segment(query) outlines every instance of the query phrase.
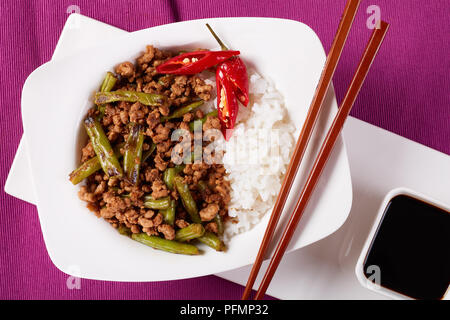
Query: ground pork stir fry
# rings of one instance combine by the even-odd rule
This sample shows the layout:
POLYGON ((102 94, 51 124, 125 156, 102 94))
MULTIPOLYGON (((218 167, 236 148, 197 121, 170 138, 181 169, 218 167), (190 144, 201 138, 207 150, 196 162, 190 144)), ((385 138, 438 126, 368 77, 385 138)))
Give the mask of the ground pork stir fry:
MULTIPOLYGON (((224 247, 220 237, 223 231, 223 223, 228 217, 228 204, 230 200, 230 187, 223 165, 196 161, 189 164, 176 164, 171 161, 172 151, 179 142, 170 140, 174 130, 183 129, 190 133, 192 144, 195 138, 191 128, 195 120, 201 120, 203 131, 222 128, 216 114, 205 114, 194 107, 211 99, 212 86, 207 84, 197 75, 181 75, 159 74, 155 68, 174 55, 170 52, 162 51, 150 45, 135 62, 123 62, 115 67, 115 74, 109 73, 96 97, 96 106, 89 110, 84 124, 91 140, 81 149, 81 167, 71 173, 70 180, 75 184, 85 181, 79 192, 79 197, 95 215, 104 219, 123 234, 155 248, 177 253, 192 254, 199 253, 192 247, 197 240, 221 251, 224 247)), ((207 143, 203 141, 202 146, 206 147, 207 143)))

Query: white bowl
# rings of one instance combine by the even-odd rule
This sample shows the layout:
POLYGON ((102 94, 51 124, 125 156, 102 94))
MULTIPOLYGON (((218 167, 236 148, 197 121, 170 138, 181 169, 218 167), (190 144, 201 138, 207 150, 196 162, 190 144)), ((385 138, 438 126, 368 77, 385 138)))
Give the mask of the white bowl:
MULTIPOLYGON (((423 194, 404 187, 400 187, 390 191, 384 198, 370 232, 365 242, 362 250, 355 267, 355 272, 359 281, 362 286, 396 300, 415 300, 410 297, 384 287, 379 284, 373 282, 366 277, 364 270, 364 263, 381 222, 388 205, 392 199, 399 195, 405 195, 413 198, 418 199, 442 209, 449 211, 450 208, 442 203, 435 200, 423 194)), ((449 291, 448 289, 447 292, 444 296, 443 300, 450 298, 449 291)), ((377 272, 380 270, 373 269, 373 272, 377 272)), ((371 273, 373 274, 375 277, 375 273, 371 273)))
MULTIPOLYGON (((149 43, 161 48, 178 47, 199 47, 219 49, 204 25, 208 21, 227 44, 240 50, 242 58, 264 76, 273 80, 278 89, 284 96, 289 113, 299 133, 311 101, 325 61, 325 54, 319 39, 311 29, 302 23, 280 19, 256 18, 221 18, 189 21, 160 26, 128 34, 77 55, 45 64, 31 74, 24 85, 22 96, 22 115, 33 177, 36 186, 38 211, 44 238, 51 260, 62 272, 91 279, 121 281, 150 281, 171 280, 217 273, 241 267, 253 263, 268 220, 268 215, 252 230, 234 237, 230 242, 226 253, 220 253, 205 249, 203 255, 197 256, 174 255, 152 249, 121 236, 105 222, 96 218, 77 197, 78 188, 71 185, 67 175, 77 166, 78 134, 81 129, 81 121, 92 102, 92 94, 101 82, 105 72, 120 62, 134 59, 149 43)), ((351 182, 344 142, 339 139, 319 184, 288 251, 298 249, 321 239, 336 231, 346 220, 351 206, 352 198, 351 182)), ((297 177, 280 223, 285 222, 293 207, 301 186, 325 133, 325 129, 330 125, 337 109, 334 93, 330 87, 318 126, 297 177)))

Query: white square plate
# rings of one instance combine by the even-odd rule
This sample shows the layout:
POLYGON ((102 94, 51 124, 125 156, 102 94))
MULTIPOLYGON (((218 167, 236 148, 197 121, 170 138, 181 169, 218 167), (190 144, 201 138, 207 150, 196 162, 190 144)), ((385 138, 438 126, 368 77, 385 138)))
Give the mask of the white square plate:
MULTIPOLYGON (((106 223, 98 219, 88 211, 77 196, 78 187, 73 187, 66 176, 77 166, 77 136, 81 129, 81 121, 86 111, 91 105, 91 96, 101 82, 105 72, 120 62, 133 59, 150 43, 162 48, 177 47, 202 47, 219 49, 203 25, 208 21, 227 43, 241 51, 242 57, 266 77, 272 79, 285 98, 286 105, 297 129, 297 135, 304 120, 325 60, 324 50, 316 34, 304 24, 290 20, 259 18, 226 18, 189 21, 161 26, 140 31, 117 38, 89 51, 43 65, 30 75, 24 86, 22 98, 22 112, 25 136, 29 153, 33 177, 35 182, 39 216, 47 249, 54 264, 62 271, 73 275, 75 269, 79 276, 92 279, 122 281, 149 281, 170 280, 211 274, 233 269, 252 263, 255 257, 268 220, 268 216, 251 231, 234 237, 229 244, 227 253, 219 253, 206 249, 203 255, 194 257, 174 255, 154 250, 121 236, 106 223)), ((320 182, 288 251, 292 251, 324 238, 338 229, 347 218, 352 202, 351 182, 344 144, 340 138, 320 182)), ((330 88, 318 127, 297 178, 283 215, 282 223, 296 200, 291 196, 297 194, 324 135, 324 128, 330 125, 337 108, 333 90, 330 88)))

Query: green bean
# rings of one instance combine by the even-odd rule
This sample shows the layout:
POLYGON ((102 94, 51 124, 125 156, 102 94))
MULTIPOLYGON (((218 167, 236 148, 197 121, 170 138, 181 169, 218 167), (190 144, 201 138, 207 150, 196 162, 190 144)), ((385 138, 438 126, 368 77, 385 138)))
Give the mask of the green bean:
POLYGON ((124 172, 129 182, 135 185, 138 183, 139 177, 139 173, 141 164, 142 156, 142 150, 144 138, 144 133, 142 127, 138 124, 132 124, 125 147, 124 161, 123 164, 124 168, 124 172))
POLYGON ((167 103, 167 97, 163 95, 148 93, 139 92, 131 91, 115 91, 111 92, 97 92, 95 95, 95 105, 103 104, 120 101, 135 102, 139 102, 147 106, 160 106, 167 103))
POLYGON ((81 164, 78 168, 70 173, 69 178, 71 182, 75 185, 79 183, 92 174, 101 169, 101 166, 99 161, 97 157, 94 157, 90 159, 81 164))
MULTIPOLYGON (((110 72, 108 72, 101 86, 100 91, 103 92, 110 92, 113 88, 117 82, 117 78, 110 72)), ((100 113, 98 120, 101 120, 104 116, 106 108, 106 105, 102 104, 97 106, 100 113)))
POLYGON ((142 156, 142 162, 146 162, 151 155, 156 149, 156 144, 152 143, 152 146, 151 144, 150 149, 145 152, 142 156))
POLYGON ((169 208, 160 210, 159 212, 163 215, 164 221, 166 223, 172 226, 174 225, 176 210, 176 201, 171 199, 169 208))
POLYGON ((199 249, 193 245, 165 239, 157 236, 150 236, 144 233, 138 234, 131 234, 132 239, 155 249, 166 251, 171 253, 191 255, 199 255, 199 249))
POLYGON ((101 87, 100 91, 103 92, 110 92, 114 87, 117 81, 117 79, 112 72, 107 72, 107 73, 101 87))
POLYGON ((167 187, 171 190, 173 190, 173 180, 175 176, 183 170, 185 166, 183 165, 178 165, 172 168, 168 168, 164 171, 163 175, 163 179, 167 187))
POLYGON ((128 236, 128 237, 132 235, 131 229, 123 225, 121 225, 118 227, 118 231, 121 235, 128 236))
POLYGON ((209 246, 217 251, 223 251, 225 250, 225 246, 223 242, 220 240, 218 236, 211 232, 205 232, 204 235, 198 238, 199 241, 209 246))
POLYGON ((108 176, 117 176, 121 177, 123 175, 123 171, 107 137, 104 132, 102 127, 98 121, 92 117, 88 117, 84 123, 86 130, 89 136, 94 150, 98 158, 102 168, 108 176))
POLYGON ((190 224, 190 225, 184 228, 177 230, 175 237, 175 240, 182 242, 184 242, 201 237, 205 232, 205 231, 204 227, 200 224, 190 224))
MULTIPOLYGON (((92 174, 96 172, 102 168, 97 156, 96 156, 81 164, 78 168, 71 172, 69 176, 70 181, 75 185, 79 183, 92 174)), ((120 144, 115 147, 114 148, 116 157, 119 159, 122 157, 122 153, 121 155, 120 150, 124 145, 125 144, 120 144)))
POLYGON ((106 105, 98 105, 97 108, 99 112, 99 114, 97 118, 100 122, 102 120, 105 114, 106 110, 106 105))
POLYGON ((172 119, 184 117, 183 116, 186 114, 194 110, 199 107, 203 104, 203 100, 199 101, 197 101, 190 104, 186 106, 180 108, 174 111, 171 115, 159 118, 161 119, 161 122, 164 122, 172 119))
POLYGON ((186 210, 190 216, 193 223, 201 223, 201 219, 198 212, 197 206, 190 192, 189 187, 186 183, 183 182, 183 178, 177 175, 174 179, 174 185, 179 194, 183 204, 186 210))
POLYGON ((175 168, 168 168, 164 171, 163 175, 163 179, 167 187, 171 190, 173 190, 173 179, 176 175, 175 170, 175 168))
POLYGON ((156 200, 154 199, 150 196, 145 196, 144 199, 144 206, 149 209, 153 209, 158 210, 167 209, 169 208, 171 204, 171 200, 170 197, 166 197, 159 199, 156 200))
MULTIPOLYGON (((155 200, 152 196, 148 195, 144 197, 144 207, 155 210, 163 210, 170 209, 170 208, 172 204, 171 199, 169 196, 155 200)), ((132 196, 129 194, 122 194, 121 197, 124 198, 129 198, 132 196)))
POLYGON ((183 171, 185 167, 185 165, 181 164, 179 165, 177 165, 173 168, 175 168, 177 174, 183 171))
POLYGON ((217 226, 219 236, 220 235, 222 235, 224 231, 224 226, 223 221, 218 212, 214 218, 213 217, 213 222, 215 222, 217 226))
POLYGON ((189 124, 190 131, 194 131, 195 123, 199 123, 201 122, 202 126, 206 121, 208 116, 216 117, 218 116, 218 112, 216 108, 215 110, 206 114, 203 118, 192 121, 189 124))

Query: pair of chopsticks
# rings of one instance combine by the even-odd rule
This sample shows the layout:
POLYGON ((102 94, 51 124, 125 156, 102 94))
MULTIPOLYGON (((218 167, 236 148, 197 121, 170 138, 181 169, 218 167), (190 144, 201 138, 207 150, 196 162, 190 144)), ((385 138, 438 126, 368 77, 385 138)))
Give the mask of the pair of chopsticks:
MULTIPOLYGON (((374 30, 369 41, 345 96, 322 145, 292 214, 272 257, 255 297, 255 300, 262 299, 290 242, 305 209, 336 142, 360 90, 375 57, 383 41, 389 27, 388 23, 381 21, 380 28, 374 30)), ((317 88, 286 173, 280 192, 278 196, 256 259, 252 269, 243 295, 242 300, 248 299, 278 222, 315 125, 344 46, 361 0, 348 0, 336 35, 329 53, 317 88)))

